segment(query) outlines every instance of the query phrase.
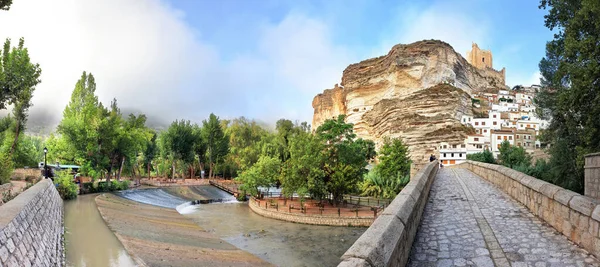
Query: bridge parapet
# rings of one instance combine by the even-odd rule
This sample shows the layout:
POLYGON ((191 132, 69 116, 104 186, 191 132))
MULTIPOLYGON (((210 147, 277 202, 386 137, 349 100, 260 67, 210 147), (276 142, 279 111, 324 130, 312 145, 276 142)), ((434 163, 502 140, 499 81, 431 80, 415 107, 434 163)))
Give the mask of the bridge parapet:
POLYGON ((364 266, 403 266, 407 263, 412 245, 428 198, 430 189, 438 170, 438 162, 435 161, 428 164, 413 176, 408 184, 366 231, 341 257, 342 261, 337 267, 364 266))
POLYGON ((600 201, 557 186, 503 166, 470 161, 459 166, 468 169, 479 176, 497 186, 503 191, 524 205, 534 214, 545 221, 572 241, 597 257, 600 257, 600 237, 599 233, 600 221, 600 201))

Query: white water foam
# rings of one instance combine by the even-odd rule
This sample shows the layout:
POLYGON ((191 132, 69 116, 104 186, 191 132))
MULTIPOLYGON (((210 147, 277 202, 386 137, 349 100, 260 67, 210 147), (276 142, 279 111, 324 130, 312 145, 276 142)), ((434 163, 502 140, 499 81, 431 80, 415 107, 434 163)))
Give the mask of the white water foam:
POLYGON ((177 206, 176 209, 180 214, 190 214, 196 211, 197 209, 197 207, 196 206, 191 204, 191 202, 187 202, 177 206))

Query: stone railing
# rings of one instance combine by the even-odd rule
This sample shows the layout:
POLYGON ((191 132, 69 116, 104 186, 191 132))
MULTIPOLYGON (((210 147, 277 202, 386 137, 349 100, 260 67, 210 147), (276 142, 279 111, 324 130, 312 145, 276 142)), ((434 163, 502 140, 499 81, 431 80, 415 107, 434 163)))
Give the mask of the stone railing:
POLYGON ((466 168, 495 185, 528 208, 531 212, 552 226, 572 241, 597 257, 600 257, 600 238, 599 234, 600 218, 600 202, 592 198, 584 196, 574 192, 524 174, 503 166, 470 161, 461 165, 462 168, 466 168))
POLYGON ((338 266, 348 267, 351 266, 403 266, 407 263, 412 245, 428 198, 430 189, 438 170, 438 162, 435 161, 428 164, 422 169, 414 175, 409 183, 367 230, 341 257, 342 261, 338 266))
POLYGON ((42 180, 10 201, 0 207, 0 266, 64 266, 63 235, 64 231, 63 224, 63 203, 51 180, 42 180))

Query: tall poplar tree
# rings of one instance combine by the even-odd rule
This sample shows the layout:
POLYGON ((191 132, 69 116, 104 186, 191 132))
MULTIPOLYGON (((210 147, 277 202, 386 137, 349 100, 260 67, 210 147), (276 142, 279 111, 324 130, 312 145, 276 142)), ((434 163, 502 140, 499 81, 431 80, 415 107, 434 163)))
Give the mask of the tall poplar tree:
POLYGON ((211 113, 208 120, 203 120, 203 138, 205 143, 206 141, 207 157, 208 161, 210 170, 209 171, 209 178, 213 178, 214 174, 215 165, 223 161, 229 150, 229 138, 224 132, 218 117, 212 113, 211 113))
POLYGON ((10 155, 15 151, 19 138, 20 133, 24 130, 27 120, 29 109, 32 105, 31 101, 36 85, 40 83, 41 70, 38 64, 31 63, 27 48, 24 45, 24 39, 21 37, 17 47, 11 47, 11 43, 10 39, 6 39, 3 48, 0 52, 1 53, 0 64, 0 109, 5 109, 7 105, 14 105, 12 112, 15 120, 13 143, 10 147, 10 155))

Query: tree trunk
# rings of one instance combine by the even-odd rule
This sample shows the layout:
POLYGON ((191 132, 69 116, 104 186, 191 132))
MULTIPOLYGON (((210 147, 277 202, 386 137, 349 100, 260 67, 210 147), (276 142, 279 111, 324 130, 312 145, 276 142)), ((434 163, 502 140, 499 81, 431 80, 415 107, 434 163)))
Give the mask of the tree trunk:
POLYGON ((121 175, 125 159, 124 155, 121 160, 121 162, 117 176, 117 181, 120 181, 121 179, 121 175))
POLYGON ((172 175, 171 179, 173 179, 174 181, 175 177, 175 161, 173 161, 172 164, 172 175))
POLYGON ((19 132, 19 128, 20 124, 17 118, 16 124, 15 137, 13 143, 11 147, 10 155, 12 155, 16 147, 17 141, 18 143, 19 132))
POLYGON ((212 161, 209 165, 209 179, 212 179, 213 171, 213 166, 212 161))
POLYGON ((193 169, 194 171, 193 164, 190 164, 190 179, 194 179, 194 176, 193 169))
POLYGON ((147 171, 148 179, 150 180, 151 179, 150 168, 150 163, 147 163, 147 171))

